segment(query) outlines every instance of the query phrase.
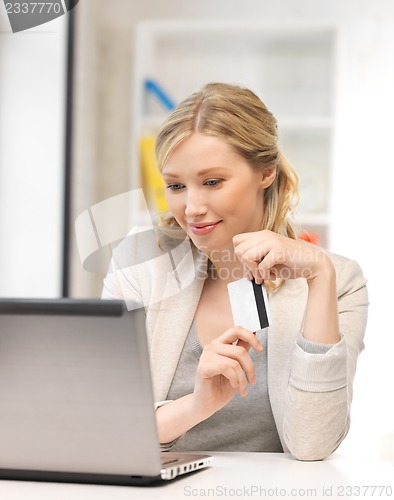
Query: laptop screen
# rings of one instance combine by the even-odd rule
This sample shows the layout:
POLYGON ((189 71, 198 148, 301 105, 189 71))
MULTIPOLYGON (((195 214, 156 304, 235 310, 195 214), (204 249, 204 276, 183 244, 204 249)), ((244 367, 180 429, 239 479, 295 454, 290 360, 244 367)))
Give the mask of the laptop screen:
POLYGON ((0 304, 0 469, 14 469, 153 476, 160 474, 160 456, 157 435, 145 324, 145 315, 141 308, 129 312, 122 301, 80 300, 71 299, 17 300, 1 299, 0 304))

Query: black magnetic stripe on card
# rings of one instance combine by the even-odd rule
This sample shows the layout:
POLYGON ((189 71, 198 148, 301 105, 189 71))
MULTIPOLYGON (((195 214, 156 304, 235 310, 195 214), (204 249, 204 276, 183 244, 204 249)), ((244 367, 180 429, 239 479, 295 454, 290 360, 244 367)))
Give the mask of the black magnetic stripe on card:
POLYGON ((268 318, 262 291, 262 285, 255 282, 255 280, 252 280, 252 284, 258 313, 261 329, 265 328, 269 326, 268 318))

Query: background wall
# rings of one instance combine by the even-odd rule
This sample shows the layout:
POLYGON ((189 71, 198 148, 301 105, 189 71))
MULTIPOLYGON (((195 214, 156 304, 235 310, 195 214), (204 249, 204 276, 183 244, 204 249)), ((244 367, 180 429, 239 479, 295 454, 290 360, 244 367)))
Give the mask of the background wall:
POLYGON ((66 31, 67 24, 64 16, 48 24, 20 33, 12 34, 3 3, 0 7, 0 250, 0 296, 57 296, 61 294, 63 193, 65 107, 66 31))
MULTIPOLYGON (((249 0, 245 2, 222 0, 193 2, 152 0, 142 3, 135 0, 114 0, 109 3, 102 0, 86 0, 78 6, 77 30, 76 79, 75 125, 74 174, 75 185, 72 220, 85 209, 93 204, 127 190, 130 185, 132 117, 133 113, 132 98, 135 47, 134 43, 135 27, 141 21, 154 19, 261 20, 277 23, 291 21, 335 21, 340 15, 338 8, 339 2, 331 2, 310 0, 270 2, 266 0, 249 0)), ((76 247, 73 241, 71 268, 71 294, 79 296, 89 296, 99 294, 103 276, 91 274, 82 270, 76 247)))
POLYGON ((339 52, 339 64, 337 78, 337 123, 334 155, 331 245, 336 252, 351 256, 359 261, 369 282, 370 307, 365 352, 361 358, 356 382, 352 440, 345 444, 362 456, 365 447, 375 452, 377 456, 386 457, 394 466, 394 413, 391 401, 391 386, 394 376, 392 357, 394 342, 391 323, 392 294, 391 285, 394 279, 394 271, 391 257, 392 247, 391 228, 393 185, 391 179, 393 160, 391 149, 393 127, 392 118, 394 107, 394 63, 392 54, 394 50, 394 5, 377 2, 364 13, 355 15, 348 9, 346 22, 342 24, 339 52))
MULTIPOLYGON (((85 177, 85 188, 89 187, 90 199, 85 190, 83 197, 74 200, 75 214, 79 213, 91 204, 127 190, 130 161, 131 122, 133 111, 130 90, 133 80, 133 35, 137 22, 149 19, 260 19, 269 23, 302 22, 333 23, 338 29, 338 51, 337 72, 334 76, 336 89, 335 110, 336 115, 331 190, 332 222, 330 240, 332 250, 358 260, 368 278, 371 304, 366 341, 367 350, 361 357, 356 381, 352 429, 342 447, 342 451, 361 454, 366 450, 375 457, 394 462, 393 413, 390 398, 390 382, 394 377, 391 354, 394 344, 389 315, 391 295, 387 286, 394 278, 390 257, 389 224, 391 186, 388 177, 392 164, 391 143, 394 77, 394 5, 390 0, 364 1, 357 0, 333 1, 287 1, 271 2, 259 0, 243 2, 225 0, 192 2, 173 1, 169 2, 152 1, 143 3, 117 0, 110 3, 100 1, 100 8, 93 8, 93 2, 85 1, 80 10, 79 43, 86 51, 78 66, 81 80, 92 78, 97 84, 77 86, 78 93, 95 92, 96 106, 91 95, 92 112, 87 115, 81 107, 76 107, 76 120, 86 125, 76 131, 84 147, 78 150, 84 156, 90 153, 95 160, 94 166, 76 160, 75 167, 78 171, 78 185, 85 177), (92 176, 89 168, 101 173, 101 177, 92 176), (83 129, 90 140, 81 140, 83 129)), ((103 277, 82 271, 78 258, 74 252, 73 267, 73 294, 97 294, 103 277)))
MULTIPOLYGON (((264 0, 202 0, 196 2, 148 0, 144 2, 133 0, 81 0, 76 9, 76 67, 75 80, 72 223, 78 214, 95 203, 128 190, 130 185, 130 147, 132 110, 133 52, 133 36, 137 22, 148 19, 262 19, 276 23, 288 21, 333 22, 338 28, 338 67, 336 75, 336 117, 331 188, 332 224, 330 244, 332 250, 358 260, 368 278, 371 304, 365 351, 361 357, 356 379, 352 429, 341 448, 344 452, 371 456, 394 464, 394 414, 391 404, 391 382, 394 378, 394 370, 391 358, 394 345, 390 311, 392 294, 389 287, 394 278, 391 255, 391 213, 392 127, 394 75, 394 3, 390 0, 297 0, 282 0, 275 2, 264 0)), ((0 294, 5 295, 59 295, 60 244, 62 137, 62 84, 64 80, 61 42, 65 17, 49 24, 50 33, 10 35, 0 34, 0 238, 0 294), (51 81, 51 89, 40 86, 45 82, 51 81), (44 102, 36 96, 49 96, 44 102), (23 137, 24 147, 20 145, 19 137, 23 137), (40 85, 40 75, 46 75, 40 85)), ((71 295, 76 296, 96 296, 100 293, 102 277, 83 271, 73 240, 71 267, 71 295)))

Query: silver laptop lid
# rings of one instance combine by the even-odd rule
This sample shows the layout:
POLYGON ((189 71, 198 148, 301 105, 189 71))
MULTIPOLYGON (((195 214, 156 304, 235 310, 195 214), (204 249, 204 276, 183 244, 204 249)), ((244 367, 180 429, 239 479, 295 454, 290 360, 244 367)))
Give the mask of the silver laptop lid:
POLYGON ((144 313, 141 308, 129 312, 121 301, 69 300, 2 300, 0 302, 0 469, 18 469, 103 474, 154 476, 160 475, 161 465, 154 412, 144 313))

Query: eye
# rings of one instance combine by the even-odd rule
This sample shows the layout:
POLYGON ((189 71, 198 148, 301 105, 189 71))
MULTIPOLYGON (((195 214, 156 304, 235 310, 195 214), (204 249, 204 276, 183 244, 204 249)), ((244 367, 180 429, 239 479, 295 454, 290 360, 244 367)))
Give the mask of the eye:
POLYGON ((185 186, 181 184, 177 184, 175 183, 173 184, 169 184, 166 188, 172 191, 178 191, 184 187, 185 186))
POLYGON ((223 181, 220 179, 210 179, 205 182, 205 185, 212 187, 215 187, 221 183, 223 181))

